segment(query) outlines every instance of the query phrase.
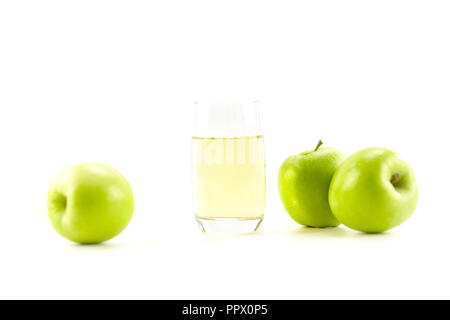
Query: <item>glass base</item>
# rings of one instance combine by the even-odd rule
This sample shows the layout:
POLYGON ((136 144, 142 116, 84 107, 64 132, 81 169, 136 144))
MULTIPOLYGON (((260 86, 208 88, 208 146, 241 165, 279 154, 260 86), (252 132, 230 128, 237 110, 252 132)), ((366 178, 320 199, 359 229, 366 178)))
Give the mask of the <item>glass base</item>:
POLYGON ((255 232, 258 228, 262 222, 263 218, 251 219, 223 218, 210 218, 208 219, 196 217, 196 219, 202 231, 206 233, 217 234, 243 234, 255 232))

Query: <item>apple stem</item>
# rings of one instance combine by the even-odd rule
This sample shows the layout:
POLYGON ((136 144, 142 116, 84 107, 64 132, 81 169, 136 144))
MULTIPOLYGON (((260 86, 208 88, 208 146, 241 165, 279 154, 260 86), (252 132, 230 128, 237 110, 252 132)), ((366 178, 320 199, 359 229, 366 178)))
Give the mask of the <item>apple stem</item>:
POLYGON ((391 178, 391 182, 395 187, 398 182, 399 182, 400 178, 400 174, 398 173, 394 173, 391 178))
POLYGON ((321 141, 320 139, 314 151, 316 151, 321 147, 319 146, 323 145, 322 139, 321 141))

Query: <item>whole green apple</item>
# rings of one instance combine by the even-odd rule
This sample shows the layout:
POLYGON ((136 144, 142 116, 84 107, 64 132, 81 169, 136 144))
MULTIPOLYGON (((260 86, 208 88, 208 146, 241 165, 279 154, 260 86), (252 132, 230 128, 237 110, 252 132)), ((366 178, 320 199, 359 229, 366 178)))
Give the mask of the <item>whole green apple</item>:
POLYGON ((280 169, 278 178, 279 192, 283 205, 289 214, 297 223, 312 227, 333 227, 339 225, 339 222, 331 212, 328 202, 328 194, 330 183, 334 173, 338 167, 345 159, 345 155, 337 149, 326 147, 320 148, 322 142, 321 140, 315 150, 303 152, 289 157, 285 160, 280 169))
POLYGON ((134 209, 134 200, 132 190, 126 179, 116 170, 106 165, 97 163, 82 163, 70 167, 63 171, 54 181, 50 187, 47 198, 47 206, 48 216, 54 229, 62 236, 72 241, 85 244, 99 243, 111 239, 125 229, 132 217, 134 209))
POLYGON ((331 183, 329 195, 329 201, 332 211, 338 220, 348 227, 359 231, 371 233, 383 232, 399 225, 408 219, 415 210, 418 199, 418 192, 413 171, 408 164, 399 158, 393 151, 382 148, 368 148, 358 152, 346 159, 336 172, 331 183))

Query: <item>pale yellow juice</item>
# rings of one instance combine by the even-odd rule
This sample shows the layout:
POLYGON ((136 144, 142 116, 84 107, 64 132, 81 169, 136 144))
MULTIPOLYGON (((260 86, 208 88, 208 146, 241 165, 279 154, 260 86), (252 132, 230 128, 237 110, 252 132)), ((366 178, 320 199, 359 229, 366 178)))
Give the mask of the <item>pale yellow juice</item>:
POLYGON ((245 220, 260 219, 264 216, 265 202, 265 169, 264 144, 262 136, 221 138, 192 138, 194 210, 197 217, 203 219, 230 219, 245 220))

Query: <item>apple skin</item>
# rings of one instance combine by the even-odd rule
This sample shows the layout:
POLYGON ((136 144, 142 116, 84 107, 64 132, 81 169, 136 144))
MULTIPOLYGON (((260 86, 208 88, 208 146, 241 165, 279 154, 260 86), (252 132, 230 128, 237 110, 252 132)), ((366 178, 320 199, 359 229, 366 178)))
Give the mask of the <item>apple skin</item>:
POLYGON ((418 198, 418 191, 413 171, 409 165, 398 157, 395 152, 382 148, 368 148, 358 152, 346 159, 336 172, 330 185, 329 202, 333 213, 340 222, 352 229, 369 233, 377 233, 386 231, 399 225, 408 219, 416 209, 418 198))
POLYGON ((125 178, 115 169, 106 165, 97 163, 81 163, 68 168, 56 177, 49 189, 47 197, 47 208, 49 220, 56 231, 65 238, 78 243, 87 244, 99 243, 111 239, 124 230, 131 220, 134 209, 134 200, 131 187, 125 178))
POLYGON ((311 227, 334 227, 340 224, 332 213, 328 203, 328 194, 330 183, 334 173, 338 167, 345 159, 345 155, 337 149, 326 147, 319 149, 321 141, 316 150, 303 152, 289 157, 285 160, 280 168, 278 177, 279 193, 283 204, 286 210, 292 218, 299 224, 311 227))

